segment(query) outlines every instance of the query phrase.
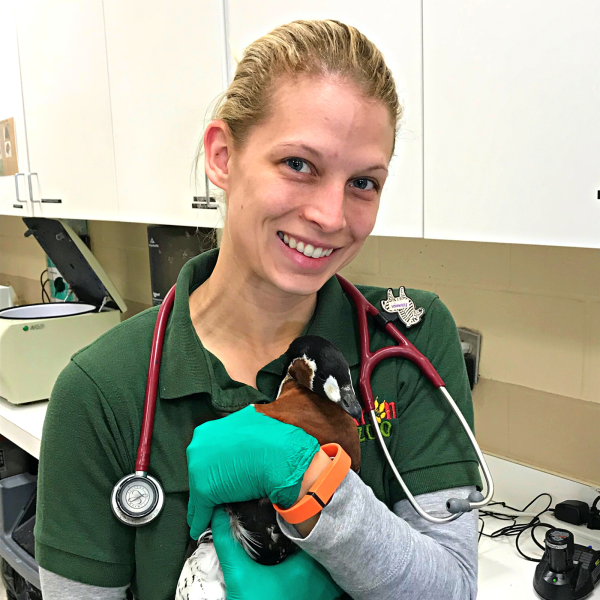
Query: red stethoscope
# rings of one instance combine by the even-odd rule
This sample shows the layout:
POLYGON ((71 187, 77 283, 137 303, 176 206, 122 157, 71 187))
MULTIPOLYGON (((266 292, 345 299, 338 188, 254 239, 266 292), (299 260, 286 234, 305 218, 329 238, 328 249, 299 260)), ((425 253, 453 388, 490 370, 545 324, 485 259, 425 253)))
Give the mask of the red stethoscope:
MULTIPOLYGON (((357 288, 340 275, 336 276, 343 290, 353 301, 357 308, 361 350, 361 363, 359 385, 365 408, 369 414, 380 445, 389 465, 412 506, 421 517, 433 523, 444 523, 452 521, 468 511, 481 508, 491 501, 494 489, 492 477, 484 457, 468 424, 458 407, 448 392, 443 381, 429 360, 411 344, 391 322, 398 316, 388 311, 382 312, 366 300, 357 288), (453 498, 447 501, 446 508, 450 515, 443 517, 435 517, 422 509, 404 482, 395 465, 384 442, 378 423, 370 381, 373 370, 378 363, 387 358, 395 356, 404 358, 413 362, 436 388, 440 390, 458 418, 475 451, 486 482, 487 491, 485 497, 478 491, 474 491, 466 498, 453 498), (377 324, 396 341, 397 345, 382 348, 371 353, 367 315, 371 315, 377 324)), ((175 285, 167 294, 160 307, 153 335, 146 390, 142 425, 134 474, 123 477, 114 487, 111 497, 111 506, 116 517, 124 523, 133 526, 143 526, 158 516, 164 504, 164 493, 159 482, 147 473, 149 465, 156 399, 163 343, 167 322, 175 299, 175 285)))

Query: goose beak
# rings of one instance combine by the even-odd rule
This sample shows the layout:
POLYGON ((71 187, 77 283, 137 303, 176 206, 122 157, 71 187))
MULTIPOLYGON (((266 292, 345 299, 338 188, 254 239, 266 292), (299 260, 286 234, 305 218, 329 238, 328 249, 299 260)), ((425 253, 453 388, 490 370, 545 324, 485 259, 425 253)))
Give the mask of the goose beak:
POLYGON ((354 418, 358 420, 360 419, 362 412, 362 407, 359 402, 352 387, 353 386, 346 386, 341 388, 341 402, 342 406, 347 413, 354 418))

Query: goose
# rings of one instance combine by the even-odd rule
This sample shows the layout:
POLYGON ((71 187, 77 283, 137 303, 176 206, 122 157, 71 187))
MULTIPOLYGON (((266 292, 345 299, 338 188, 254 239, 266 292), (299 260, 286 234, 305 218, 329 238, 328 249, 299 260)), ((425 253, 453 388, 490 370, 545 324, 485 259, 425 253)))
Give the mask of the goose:
MULTIPOLYGON (((358 473, 360 469, 360 445, 357 427, 362 411, 352 384, 349 366, 342 352, 331 343, 320 336, 302 336, 293 341, 286 352, 287 368, 275 400, 254 404, 255 410, 283 422, 299 427, 317 439, 319 445, 335 442, 341 445, 351 458, 351 468, 358 473)), ((229 516, 232 534, 252 559, 263 565, 276 565, 298 550, 298 546, 282 533, 276 519, 276 512, 268 498, 232 503, 225 506, 229 516)), ((191 540, 188 550, 188 556, 179 578, 175 600, 226 600, 226 586, 212 539, 212 534, 209 527, 196 541, 191 540)))

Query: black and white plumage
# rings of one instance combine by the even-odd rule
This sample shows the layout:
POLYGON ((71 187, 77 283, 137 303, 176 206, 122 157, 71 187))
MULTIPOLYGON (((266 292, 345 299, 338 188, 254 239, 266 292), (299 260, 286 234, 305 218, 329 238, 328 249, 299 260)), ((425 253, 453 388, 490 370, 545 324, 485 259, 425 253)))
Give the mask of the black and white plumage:
POLYGON ((226 588, 223 575, 214 545, 211 530, 207 529, 198 539, 197 548, 186 561, 179 578, 176 592, 175 600, 226 600, 226 588))
MULTIPOLYGON (((304 336, 294 340, 286 352, 287 368, 276 399, 272 402, 254 405, 257 411, 286 423, 300 427, 317 439, 320 445, 333 442, 339 443, 351 457, 352 469, 358 471, 360 467, 360 444, 355 420, 360 418, 362 408, 356 397, 351 381, 348 363, 341 352, 327 340, 317 336, 304 336)), ((268 498, 228 504, 225 508, 229 514, 232 533, 253 560, 265 565, 276 565, 297 550, 297 546, 283 534, 276 521, 276 512, 268 498)), ((209 528, 199 538, 197 546, 186 562, 179 579, 175 600, 226 600, 226 589, 209 528)))

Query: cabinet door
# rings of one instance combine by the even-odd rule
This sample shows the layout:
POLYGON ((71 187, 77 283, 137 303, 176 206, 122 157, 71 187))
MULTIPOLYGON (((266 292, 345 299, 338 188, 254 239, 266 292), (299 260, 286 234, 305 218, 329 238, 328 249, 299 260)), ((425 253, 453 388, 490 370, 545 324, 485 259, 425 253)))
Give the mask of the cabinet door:
POLYGON ((445 239, 588 247, 600 247, 600 38, 600 3, 583 0, 569 2, 470 0, 457 3, 440 0, 424 1, 425 237, 445 239))
POLYGON ((239 0, 229 0, 228 24, 231 47, 237 56, 241 56, 243 50, 248 44, 277 26, 298 19, 336 19, 356 27, 378 46, 384 55, 387 64, 392 71, 405 112, 405 123, 397 137, 395 155, 390 165, 390 171, 383 192, 374 235, 418 237, 423 236, 422 221, 423 198, 422 175, 422 66, 421 21, 421 0, 380 0, 375 7, 366 7, 364 0, 308 0, 298 3, 266 0, 256 3, 239 0))
POLYGON ((2 17, 2 91, 0 95, 0 122, 5 122, 0 127, 0 156, 2 161, 0 165, 0 214, 24 216, 32 216, 27 177, 25 173, 29 171, 21 89, 21 83, 14 4, 13 0, 0 0, 0 13, 2 17), (11 118, 13 123, 6 123, 11 118))
POLYGON ((116 184, 102 5, 102 0, 88 0, 84 2, 67 2, 56 0, 18 0, 17 5, 17 23, 24 104, 31 171, 38 174, 32 178, 34 199, 36 216, 102 219, 114 219, 117 214, 116 184))
POLYGON ((224 74, 224 41, 220 1, 216 0, 184 0, 171 4, 158 0, 105 0, 106 39, 110 78, 120 220, 183 225, 216 226, 221 220, 220 211, 193 208, 195 196, 205 196, 203 160, 199 163, 199 187, 194 186, 193 164, 197 146, 203 136, 205 124, 209 122, 211 104, 223 90, 224 74))

